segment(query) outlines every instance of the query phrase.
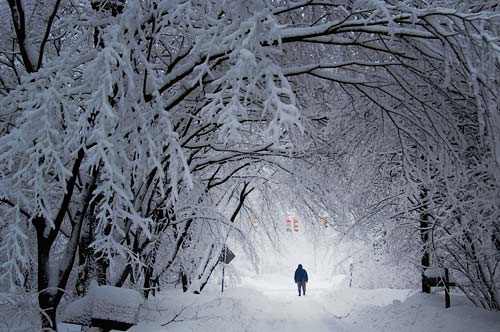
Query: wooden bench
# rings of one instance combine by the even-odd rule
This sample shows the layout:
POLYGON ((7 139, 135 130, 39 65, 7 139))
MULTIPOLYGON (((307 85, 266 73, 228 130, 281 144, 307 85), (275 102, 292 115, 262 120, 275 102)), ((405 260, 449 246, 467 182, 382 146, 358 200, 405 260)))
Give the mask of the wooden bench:
POLYGON ((450 292, 449 294, 450 287, 455 287, 457 282, 451 281, 448 268, 429 268, 424 271, 423 276, 423 281, 427 284, 429 288, 432 287, 445 287, 445 308, 449 308, 451 304, 450 303, 450 292))
POLYGON ((137 324, 139 311, 143 303, 143 299, 140 293, 134 290, 109 286, 99 286, 95 283, 89 287, 89 291, 87 295, 68 304, 65 308, 62 318, 62 322, 86 326, 103 328, 105 331, 114 330, 119 330, 124 331, 137 324))

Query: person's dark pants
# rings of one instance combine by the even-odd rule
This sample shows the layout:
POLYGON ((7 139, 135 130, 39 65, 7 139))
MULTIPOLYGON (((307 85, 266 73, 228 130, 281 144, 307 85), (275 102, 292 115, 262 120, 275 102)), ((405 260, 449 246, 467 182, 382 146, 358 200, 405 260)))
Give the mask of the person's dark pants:
POLYGON ((299 296, 301 296, 301 291, 302 289, 302 294, 305 295, 306 291, 306 283, 304 282, 299 282, 297 283, 298 287, 299 296))

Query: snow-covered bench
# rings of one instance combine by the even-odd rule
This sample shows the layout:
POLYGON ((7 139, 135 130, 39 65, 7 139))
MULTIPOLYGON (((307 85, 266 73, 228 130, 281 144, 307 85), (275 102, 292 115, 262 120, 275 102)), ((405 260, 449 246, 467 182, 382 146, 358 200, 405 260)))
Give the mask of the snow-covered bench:
POLYGON ((424 282, 430 287, 445 287, 445 308, 449 308, 451 304, 450 303, 450 299, 449 288, 456 286, 456 282, 451 278, 448 269, 449 268, 434 267, 428 268, 424 271, 424 282))
POLYGON ((112 329, 125 331, 137 323, 139 310, 143 302, 143 299, 140 293, 134 290, 109 286, 99 286, 95 283, 90 285, 88 294, 82 298, 69 303, 64 310, 62 318, 63 322, 87 326, 99 327, 108 330, 112 329))

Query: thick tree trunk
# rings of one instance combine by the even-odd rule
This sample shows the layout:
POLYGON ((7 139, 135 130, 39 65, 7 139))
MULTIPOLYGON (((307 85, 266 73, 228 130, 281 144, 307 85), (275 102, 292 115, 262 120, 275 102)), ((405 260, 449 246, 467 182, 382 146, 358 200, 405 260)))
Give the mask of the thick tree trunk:
POLYGON ((38 300, 41 313, 42 330, 45 331, 51 331, 49 330, 57 331, 56 318, 56 312, 58 304, 57 298, 55 295, 57 290, 49 288, 50 278, 50 250, 49 241, 42 236, 44 235, 38 232, 38 300))
POLYGON ((41 313, 42 331, 57 331, 57 321, 56 312, 58 304, 55 300, 54 297, 48 294, 48 291, 43 291, 45 292, 40 293, 38 297, 39 304, 42 311, 41 313))
POLYGON ((38 287, 38 300, 40 311, 42 327, 42 331, 57 331, 57 327, 56 314, 58 306, 62 297, 63 293, 58 287, 58 280, 50 280, 51 276, 59 278, 60 274, 54 275, 51 270, 50 253, 52 241, 46 238, 43 231, 45 227, 45 222, 43 218, 36 218, 35 223, 37 231, 37 255, 38 271, 37 275, 38 287))
MULTIPOLYGON (((49 229, 47 220, 41 216, 35 217, 32 222, 36 230, 37 238, 37 256, 38 270, 37 274, 38 284, 38 298, 41 315, 42 331, 57 331, 57 323, 56 318, 57 308, 63 296, 75 259, 82 226, 86 213, 90 199, 90 195, 87 195, 79 215, 82 217, 73 223, 71 233, 61 258, 57 265, 51 263, 50 258, 51 248, 55 241, 58 235, 65 216, 68 210, 79 169, 79 167, 84 156, 83 150, 80 150, 73 167, 72 177, 67 180, 67 190, 63 197, 59 211, 53 221, 53 225, 49 229)), ((92 192, 96 177, 89 187, 88 193, 92 192)))

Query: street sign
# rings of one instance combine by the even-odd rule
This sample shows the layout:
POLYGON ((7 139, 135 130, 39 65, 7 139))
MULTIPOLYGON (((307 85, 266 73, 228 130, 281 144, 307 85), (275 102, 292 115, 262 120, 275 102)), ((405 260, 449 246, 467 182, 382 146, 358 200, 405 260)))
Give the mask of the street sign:
MULTIPOLYGON (((221 253, 219 257, 219 262, 226 264, 228 264, 235 258, 235 254, 225 245, 224 246, 221 253)), ((222 265, 222 275, 221 288, 221 292, 225 291, 224 290, 224 265, 222 265)))
POLYGON ((219 262, 221 262, 227 264, 228 264, 235 258, 235 254, 226 246, 223 247, 220 257, 219 255, 219 262))

